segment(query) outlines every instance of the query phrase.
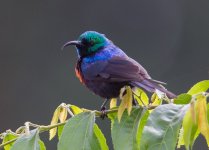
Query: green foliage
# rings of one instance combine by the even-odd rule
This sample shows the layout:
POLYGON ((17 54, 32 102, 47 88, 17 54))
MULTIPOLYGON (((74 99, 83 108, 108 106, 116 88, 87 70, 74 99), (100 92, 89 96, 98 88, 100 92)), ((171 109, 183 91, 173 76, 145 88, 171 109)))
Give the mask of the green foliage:
MULTIPOLYGON (((6 132, 3 139, 2 143, 5 143, 9 141, 17 138, 18 136, 14 133, 11 132, 11 130, 10 130, 6 131, 6 132)), ((6 150, 10 150, 14 143, 13 142, 9 144, 4 146, 4 149, 6 150)))
POLYGON ((38 129, 35 129, 33 130, 28 133, 26 133, 20 136, 16 141, 12 147, 11 150, 44 150, 46 149, 43 142, 41 141, 39 137, 39 133, 38 129))
POLYGON ((202 92, 206 92, 209 88, 209 80, 205 80, 200 82, 199 82, 192 87, 188 92, 188 94, 192 95, 197 94, 202 92))
MULTIPOLYGON (((209 80, 205 80, 196 84, 186 93, 180 94, 174 99, 169 99, 158 94, 160 93, 155 93, 149 98, 145 92, 141 89, 132 89, 128 86, 123 88, 120 95, 121 102, 117 108, 117 99, 112 99, 110 103, 110 108, 107 112, 108 117, 111 121, 111 133, 114 150, 173 150, 182 146, 184 146, 188 150, 192 149, 194 142, 201 133, 204 138, 209 148, 209 104, 207 100, 209 94, 207 91, 209 88, 209 80), (132 101, 133 95, 139 105, 135 106, 132 106, 132 101)), ((58 150, 69 150, 73 149, 78 150, 107 150, 109 149, 104 136, 102 132, 95 122, 97 117, 102 115, 101 111, 83 109, 73 105, 63 103, 55 109, 50 126, 45 126, 39 125, 28 122, 25 125, 18 128, 16 132, 8 130, 0 135, 2 142, 0 149, 4 147, 4 150, 46 150, 44 142, 40 140, 39 134, 43 132, 49 131, 49 139, 51 140, 57 135, 59 141, 57 147, 58 150), (33 127, 33 131, 29 129, 33 127)))
POLYGON ((189 94, 184 93, 179 95, 178 94, 177 98, 174 99, 174 104, 189 104, 192 98, 193 97, 189 94))
POLYGON ((58 134, 57 134, 59 139, 60 139, 64 126, 65 125, 60 125, 62 126, 58 126, 58 134))
POLYGON ((181 127, 181 123, 186 110, 187 110, 188 106, 186 104, 185 106, 170 104, 166 104, 158 107, 151 113, 148 119, 147 123, 144 128, 141 139, 141 146, 140 144, 141 150, 168 150, 176 149, 175 148, 176 144, 180 127, 181 127))
POLYGON ((157 106, 162 104, 162 98, 161 100, 155 92, 151 97, 151 105, 153 106, 157 106))
POLYGON ((196 115, 192 113, 194 113, 194 108, 193 104, 192 104, 184 117, 182 128, 182 132, 184 133, 181 134, 182 138, 180 138, 181 142, 180 141, 179 148, 181 144, 182 145, 185 145, 186 149, 189 149, 189 147, 192 147, 194 142, 197 137, 198 134, 199 136, 199 131, 196 129, 198 129, 197 124, 195 120, 193 120, 193 115, 196 115))
POLYGON ((144 106, 145 104, 145 106, 149 104, 149 99, 147 95, 142 89, 137 88, 135 89, 134 89, 133 93, 134 91, 134 97, 137 101, 139 105, 144 106))
POLYGON ((120 122, 119 122, 117 117, 117 113, 113 113, 108 115, 108 116, 111 120, 111 122, 112 130, 111 128, 112 134, 112 138, 115 150, 130 150, 137 149, 138 145, 137 138, 137 132, 139 128, 140 120, 143 115, 143 108, 134 108, 130 116, 128 115, 127 111, 124 112, 120 122))
POLYGON ((41 140, 38 141, 40 148, 40 150, 46 150, 46 148, 44 142, 41 140))
POLYGON ((209 147, 209 126, 207 114, 208 114, 209 110, 206 103, 207 103, 208 92, 205 96, 205 92, 208 90, 209 86, 209 80, 205 80, 196 84, 188 91, 187 96, 188 94, 192 95, 193 99, 191 99, 190 106, 184 117, 182 127, 180 136, 178 144, 178 148, 179 147, 184 144, 187 150, 192 149, 194 142, 201 132, 206 139, 209 147))
POLYGON ((98 149, 105 150, 107 149, 106 141, 102 134, 102 133, 98 127, 95 123, 95 113, 93 112, 84 112, 77 115, 68 121, 64 127, 63 132, 60 138, 58 145, 58 150, 69 150, 73 149, 77 150, 90 149, 94 150, 98 149))
POLYGON ((138 145, 137 149, 140 149, 141 142, 141 138, 144 127, 146 125, 148 118, 150 114, 148 110, 145 109, 142 116, 140 120, 140 122, 137 133, 137 141, 138 145))

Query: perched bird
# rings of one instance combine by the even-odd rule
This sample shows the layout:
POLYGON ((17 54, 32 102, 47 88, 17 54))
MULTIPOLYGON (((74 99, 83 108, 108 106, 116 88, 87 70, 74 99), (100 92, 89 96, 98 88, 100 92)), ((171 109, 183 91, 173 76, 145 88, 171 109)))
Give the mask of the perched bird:
POLYGON ((161 86, 162 82, 152 79, 145 69, 137 62, 133 59, 129 57, 118 47, 103 34, 93 31, 87 31, 80 35, 77 41, 70 41, 63 45, 63 48, 70 45, 75 45, 78 54, 78 58, 77 64, 75 70, 77 76, 82 83, 93 92, 101 97, 106 99, 117 98, 120 93, 120 89, 126 85, 128 85, 133 88, 133 87, 137 87, 142 88, 149 92, 155 92, 156 89, 164 93, 170 98, 176 97, 176 95, 161 86))

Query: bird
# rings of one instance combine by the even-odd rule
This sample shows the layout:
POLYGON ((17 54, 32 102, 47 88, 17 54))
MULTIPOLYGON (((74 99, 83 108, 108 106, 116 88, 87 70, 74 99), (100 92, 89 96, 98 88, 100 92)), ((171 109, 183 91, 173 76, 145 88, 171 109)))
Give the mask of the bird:
POLYGON ((149 92, 153 93, 158 90, 166 94, 168 98, 172 99, 176 97, 176 95, 166 89, 162 86, 163 82, 152 79, 144 67, 135 60, 130 57, 121 49, 117 46, 103 34, 95 31, 87 31, 82 33, 77 40, 67 42, 63 45, 62 49, 70 45, 75 46, 76 50, 77 50, 78 58, 75 69, 76 75, 82 84, 83 84, 91 91, 102 98, 106 100, 102 105, 101 110, 105 110, 105 105, 109 99, 115 98, 119 98, 121 88, 125 86, 129 86, 132 88, 141 88, 149 92))

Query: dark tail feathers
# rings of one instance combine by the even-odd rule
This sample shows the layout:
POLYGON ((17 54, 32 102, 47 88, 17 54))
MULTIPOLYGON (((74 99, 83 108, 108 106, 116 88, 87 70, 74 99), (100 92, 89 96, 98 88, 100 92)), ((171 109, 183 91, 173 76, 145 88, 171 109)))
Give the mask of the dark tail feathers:
POLYGON ((155 80, 149 79, 144 79, 143 81, 139 82, 131 82, 131 85, 141 88, 142 88, 148 91, 149 92, 153 92, 151 93, 155 92, 155 89, 157 89, 166 94, 168 97, 169 98, 171 99, 176 98, 176 95, 166 89, 161 85, 159 84, 160 82, 155 80))

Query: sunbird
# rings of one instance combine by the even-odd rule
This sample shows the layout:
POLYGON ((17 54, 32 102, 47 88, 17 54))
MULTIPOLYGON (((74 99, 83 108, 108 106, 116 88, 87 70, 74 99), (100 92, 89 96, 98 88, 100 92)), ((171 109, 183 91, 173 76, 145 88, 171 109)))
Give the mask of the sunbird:
POLYGON ((64 48, 67 46, 72 45, 76 48, 78 56, 78 60, 75 68, 76 76, 79 78, 80 82, 84 84, 89 90, 103 98, 106 99, 101 108, 101 110, 105 110, 105 105, 108 99, 119 97, 121 88, 125 86, 129 86, 132 88, 136 87, 141 88, 147 91, 152 93, 158 90, 166 94, 168 98, 174 98, 177 96, 166 89, 162 86, 163 82, 152 79, 148 73, 143 66, 133 59, 128 56, 125 52, 118 47, 110 40, 103 34, 99 33, 95 31, 86 31, 79 36, 78 40, 70 41, 64 44, 63 47, 64 48))

